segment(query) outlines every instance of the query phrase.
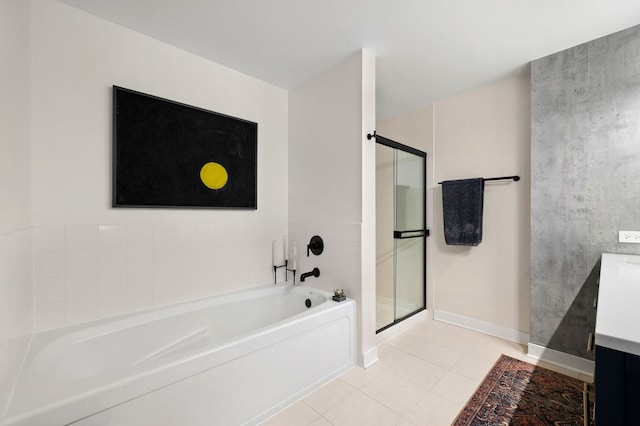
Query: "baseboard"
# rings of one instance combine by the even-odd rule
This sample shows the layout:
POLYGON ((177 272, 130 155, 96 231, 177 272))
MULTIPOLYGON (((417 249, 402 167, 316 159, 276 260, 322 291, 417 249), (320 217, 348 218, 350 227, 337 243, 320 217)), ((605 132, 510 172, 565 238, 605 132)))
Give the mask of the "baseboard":
POLYGON ((434 313, 434 319, 437 320, 477 331, 503 339, 525 345, 529 343, 530 338, 529 334, 516 330, 490 323, 443 311, 436 311, 434 313))
POLYGON ((378 353, 378 347, 376 346, 364 354, 363 355, 360 364, 365 369, 370 367, 374 364, 379 360, 378 353))
POLYGON ((577 372, 593 379, 595 366, 595 362, 593 361, 548 348, 537 344, 529 343, 527 356, 577 372))

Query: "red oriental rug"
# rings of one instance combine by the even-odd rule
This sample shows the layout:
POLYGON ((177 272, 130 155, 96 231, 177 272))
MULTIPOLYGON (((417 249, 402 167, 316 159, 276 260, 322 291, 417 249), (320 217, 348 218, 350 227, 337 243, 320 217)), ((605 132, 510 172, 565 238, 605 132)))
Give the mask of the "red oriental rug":
POLYGON ((556 426, 575 425, 583 425, 583 394, 584 382, 574 378, 506 356, 502 355, 455 420, 453 426, 505 425, 522 426, 552 425, 556 426))

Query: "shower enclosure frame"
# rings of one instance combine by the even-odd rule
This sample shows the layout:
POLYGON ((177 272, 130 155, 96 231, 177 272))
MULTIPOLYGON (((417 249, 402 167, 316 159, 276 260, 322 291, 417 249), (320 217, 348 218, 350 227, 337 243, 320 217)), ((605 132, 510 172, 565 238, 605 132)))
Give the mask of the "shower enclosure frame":
MULTIPOLYGON (((375 137, 377 143, 393 149, 401 151, 421 157, 422 161, 422 207, 423 211, 422 218, 422 229, 399 231, 394 228, 394 240, 408 238, 420 237, 423 239, 422 246, 423 261, 422 266, 422 306, 406 315, 396 318, 394 313, 394 320, 388 324, 376 330, 376 334, 380 333, 393 326, 425 310, 427 306, 427 285, 426 263, 427 245, 426 239, 429 237, 429 229, 427 229, 427 190, 426 179, 427 153, 425 152, 384 137, 375 133, 370 136, 375 137), (409 233, 413 235, 404 237, 401 235, 404 233, 409 233), (422 235, 414 235, 420 232, 422 235)), ((394 241, 394 269, 396 262, 396 245, 394 241)), ((394 278, 394 294, 395 294, 396 283, 394 278)), ((396 208, 394 195, 394 210, 396 208)), ((394 306, 396 301, 394 296, 394 306)), ((396 272, 394 271, 394 277, 396 272)))

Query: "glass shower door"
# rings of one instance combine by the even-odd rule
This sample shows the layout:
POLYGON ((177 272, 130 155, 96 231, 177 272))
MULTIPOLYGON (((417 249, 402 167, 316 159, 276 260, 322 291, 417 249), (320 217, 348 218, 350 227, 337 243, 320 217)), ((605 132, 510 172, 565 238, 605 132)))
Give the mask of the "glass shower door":
POLYGON ((425 292, 424 284, 425 242, 425 179, 423 158, 411 153, 396 150, 395 172, 395 226, 394 233, 395 267, 395 321, 424 308, 425 292))
POLYGON ((426 238, 428 234, 426 227, 426 153, 376 135, 377 195, 377 252, 376 299, 377 303, 376 320, 376 327, 379 332, 408 317, 426 308, 426 238))

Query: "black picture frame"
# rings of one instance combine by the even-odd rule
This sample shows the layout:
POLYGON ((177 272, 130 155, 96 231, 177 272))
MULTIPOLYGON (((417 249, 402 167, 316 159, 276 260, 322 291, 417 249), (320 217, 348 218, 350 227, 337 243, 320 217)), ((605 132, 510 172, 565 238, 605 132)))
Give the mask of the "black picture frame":
POLYGON ((257 123, 113 85, 113 96, 112 208, 200 208, 223 209, 257 209, 257 123))

